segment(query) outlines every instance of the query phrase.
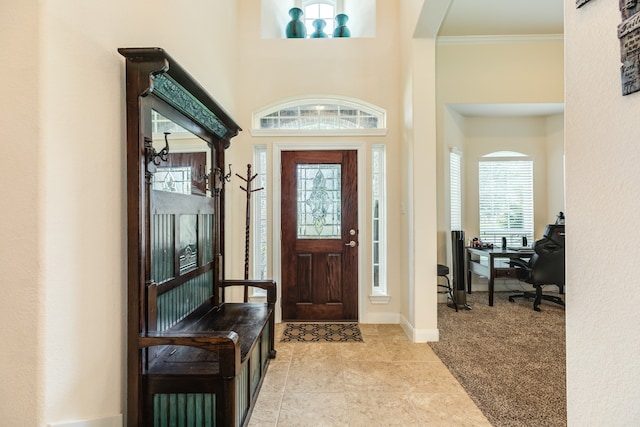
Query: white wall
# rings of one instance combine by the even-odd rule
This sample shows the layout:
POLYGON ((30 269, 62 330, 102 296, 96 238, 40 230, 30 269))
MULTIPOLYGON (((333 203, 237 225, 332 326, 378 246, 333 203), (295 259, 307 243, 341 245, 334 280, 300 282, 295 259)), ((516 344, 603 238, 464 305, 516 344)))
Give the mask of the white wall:
POLYGON ((3 284, 8 297, 2 298, 2 340, 5 344, 0 365, 2 379, 1 418, 8 425, 41 425, 67 421, 92 419, 124 413, 125 379, 125 252, 126 244, 124 60, 116 51, 117 47, 162 46, 200 81, 226 108, 233 112, 234 64, 224 64, 235 50, 234 41, 235 3, 224 0, 209 1, 193 9, 171 1, 144 1, 79 2, 71 0, 42 1, 2 4, 2 41, 11 41, 4 57, 8 74, 1 79, 11 102, 1 104, 8 158, 2 173, 5 205, 1 231, 2 238, 3 284))
POLYGON ((557 114, 546 118, 547 130, 546 134, 547 138, 547 154, 546 158, 547 182, 546 194, 547 198, 547 209, 546 218, 552 223, 557 214, 565 209, 565 183, 564 144, 565 140, 564 135, 564 114, 557 114))
POLYGON ((638 117, 640 113, 640 93, 622 97, 620 78, 620 45, 615 31, 621 20, 617 2, 593 0, 577 11, 574 2, 565 2, 566 81, 565 136, 566 144, 567 282, 566 334, 567 338, 567 402, 569 426, 634 426, 640 424, 640 364, 637 359, 640 354, 640 296, 637 277, 640 228, 632 226, 640 211, 638 188, 640 180, 640 146, 638 142, 638 117))
POLYGON ((401 94, 402 98, 401 149, 401 186, 402 238, 403 291, 402 298, 402 325, 414 341, 436 341, 440 338, 437 327, 436 224, 436 160, 435 156, 436 138, 436 66, 434 60, 436 53, 435 37, 450 0, 429 1, 415 0, 401 3, 401 94), (420 29, 415 28, 417 19, 426 24, 420 29))

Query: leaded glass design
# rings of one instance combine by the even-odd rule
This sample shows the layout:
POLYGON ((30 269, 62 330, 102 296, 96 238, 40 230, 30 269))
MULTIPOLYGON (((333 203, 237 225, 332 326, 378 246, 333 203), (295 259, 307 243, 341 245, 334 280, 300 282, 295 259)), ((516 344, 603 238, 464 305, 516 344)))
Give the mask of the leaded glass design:
POLYGON ((376 114, 352 107, 333 104, 319 104, 315 103, 296 106, 279 110, 264 116, 260 118, 260 129, 287 129, 291 130, 328 129, 375 129, 380 128, 381 122, 380 114, 376 114))
POLYGON ((334 239, 341 238, 341 164, 298 164, 297 169, 297 237, 301 239, 334 239))
POLYGON ((152 187, 154 190, 158 190, 186 194, 191 194, 191 167, 158 167, 156 172, 153 176, 152 187))
POLYGON ((191 270, 197 267, 198 263, 197 257, 198 253, 198 244, 197 215, 180 215, 180 258, 180 274, 191 270))

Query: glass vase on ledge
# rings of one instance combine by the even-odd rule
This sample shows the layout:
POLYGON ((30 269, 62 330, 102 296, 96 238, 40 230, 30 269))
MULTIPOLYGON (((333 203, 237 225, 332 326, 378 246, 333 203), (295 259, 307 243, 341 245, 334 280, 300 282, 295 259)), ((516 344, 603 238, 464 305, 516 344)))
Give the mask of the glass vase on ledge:
POLYGON ((338 14, 335 18, 337 25, 333 33, 333 38, 346 38, 351 37, 350 31, 347 27, 346 24, 349 18, 347 14, 338 14))
POLYGON ((287 38, 306 38, 306 28, 304 24, 301 20, 303 13, 302 9, 295 7, 289 10, 289 16, 291 17, 291 21, 287 24, 285 33, 287 38))
POLYGON ((317 19, 313 21, 313 25, 315 29, 315 30, 310 36, 310 38, 326 38, 329 36, 324 32, 324 28, 326 25, 326 23, 324 19, 317 19))

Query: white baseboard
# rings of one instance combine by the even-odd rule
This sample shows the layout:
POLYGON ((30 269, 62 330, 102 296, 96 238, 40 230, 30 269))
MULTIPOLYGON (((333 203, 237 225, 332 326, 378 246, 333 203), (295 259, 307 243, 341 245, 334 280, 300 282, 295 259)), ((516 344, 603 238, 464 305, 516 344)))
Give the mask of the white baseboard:
POLYGON ((364 318, 360 319, 360 323, 371 324, 400 324, 400 314, 396 312, 376 312, 374 313, 367 313, 364 318))
POLYGON ((400 323, 401 326, 405 332, 414 343, 418 343, 435 342, 439 341, 439 329, 417 329, 413 327, 407 319, 403 316, 401 316, 400 323))
POLYGON ((68 422, 52 423, 48 424, 48 427, 123 427, 123 417, 122 413, 117 415, 97 419, 74 421, 68 422))

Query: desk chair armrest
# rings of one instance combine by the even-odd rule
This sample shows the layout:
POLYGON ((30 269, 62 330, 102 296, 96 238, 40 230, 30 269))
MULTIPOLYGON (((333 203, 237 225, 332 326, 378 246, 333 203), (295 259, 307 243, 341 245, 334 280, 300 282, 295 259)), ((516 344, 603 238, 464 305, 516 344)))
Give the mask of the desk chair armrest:
POLYGON ((510 259, 509 263, 510 267, 514 268, 519 268, 527 270, 530 269, 530 263, 528 259, 512 258, 514 259, 510 259))

